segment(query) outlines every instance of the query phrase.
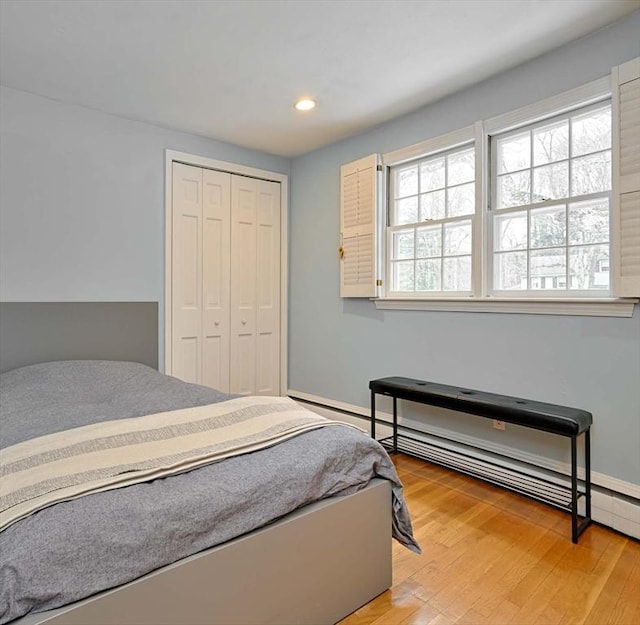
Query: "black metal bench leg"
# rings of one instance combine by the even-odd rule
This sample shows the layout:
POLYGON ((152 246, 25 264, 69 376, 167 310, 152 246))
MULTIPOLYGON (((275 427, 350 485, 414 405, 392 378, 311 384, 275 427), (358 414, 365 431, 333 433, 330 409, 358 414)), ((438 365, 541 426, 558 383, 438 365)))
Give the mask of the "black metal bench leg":
POLYGON ((591 520, 591 472, 590 449, 590 429, 585 430, 585 499, 586 497, 585 509, 586 517, 589 523, 591 520))
POLYGON ((375 425, 376 427, 375 418, 375 392, 371 391, 371 436, 375 441, 375 425))
POLYGON ((397 441, 398 436, 397 413, 397 399, 394 395, 393 400, 393 452, 397 454, 397 441))
POLYGON ((577 437, 572 435, 571 440, 571 504, 572 526, 572 541, 575 545, 578 541, 578 489, 577 466, 577 437))

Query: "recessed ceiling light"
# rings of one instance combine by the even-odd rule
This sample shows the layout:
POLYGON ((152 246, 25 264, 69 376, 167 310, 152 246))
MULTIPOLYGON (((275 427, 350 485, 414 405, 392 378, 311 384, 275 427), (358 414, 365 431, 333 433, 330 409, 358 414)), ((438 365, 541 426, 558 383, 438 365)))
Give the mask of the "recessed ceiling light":
POLYGON ((311 110, 316 107, 316 102, 313 100, 308 98, 304 98, 299 100, 295 103, 295 108, 299 111, 307 111, 311 110))

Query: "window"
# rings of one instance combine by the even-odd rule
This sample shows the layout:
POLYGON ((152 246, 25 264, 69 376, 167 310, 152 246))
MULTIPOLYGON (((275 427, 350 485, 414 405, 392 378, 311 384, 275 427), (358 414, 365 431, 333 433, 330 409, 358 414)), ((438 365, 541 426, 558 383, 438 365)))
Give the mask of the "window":
POLYGON ((389 263, 390 291, 400 294, 411 294, 453 292, 471 292, 472 258, 472 217, 475 212, 475 149, 467 146, 390 168, 389 263))
POLYGON ((482 121, 461 140, 462 130, 421 144, 424 151, 416 158, 420 145, 407 148, 413 159, 400 151, 384 157, 386 163, 399 155, 400 162, 388 166, 388 195, 386 241, 386 298, 414 299, 491 298, 530 298, 541 299, 610 297, 611 289, 610 275, 612 162, 612 108, 607 91, 580 105, 533 108, 528 119, 521 111, 516 118, 489 120, 489 130, 482 121))
POLYGON ((609 292, 611 157, 611 105, 607 103, 593 106, 506 133, 491 137, 492 241, 493 266, 492 279, 493 292, 533 292, 547 296, 559 294, 563 296, 609 292))
MULTIPOLYGON (((376 307, 383 309, 471 310, 480 311, 632 316, 634 299, 640 296, 640 135, 640 57, 613 69, 611 75, 513 111, 402 149, 364 158, 371 191, 366 197, 375 198, 360 209, 370 217, 355 235, 372 244, 358 247, 358 274, 367 277, 367 284, 347 296, 376 298, 376 307)), ((353 236, 346 223, 341 225, 340 257, 343 269, 355 262, 347 242, 353 236)), ((341 211, 348 214, 348 173, 359 168, 357 161, 343 166, 341 211)), ((341 288, 349 275, 345 268, 341 275, 341 288)))

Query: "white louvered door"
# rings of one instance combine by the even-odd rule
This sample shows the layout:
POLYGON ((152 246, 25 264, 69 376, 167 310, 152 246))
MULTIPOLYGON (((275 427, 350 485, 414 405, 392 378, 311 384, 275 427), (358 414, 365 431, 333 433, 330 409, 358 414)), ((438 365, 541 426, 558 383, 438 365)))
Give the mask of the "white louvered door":
POLYGON ((612 223, 612 270, 613 294, 618 297, 640 297, 640 58, 637 58, 613 69, 613 200, 612 223))
POLYGON ((171 293, 171 363, 169 373, 186 381, 203 384, 225 392, 280 395, 280 255, 280 184, 237 175, 173 163, 171 293))
POLYGON ((340 286, 340 297, 375 297, 377 293, 376 278, 376 180, 378 159, 376 154, 345 165, 341 166, 341 183, 340 286))

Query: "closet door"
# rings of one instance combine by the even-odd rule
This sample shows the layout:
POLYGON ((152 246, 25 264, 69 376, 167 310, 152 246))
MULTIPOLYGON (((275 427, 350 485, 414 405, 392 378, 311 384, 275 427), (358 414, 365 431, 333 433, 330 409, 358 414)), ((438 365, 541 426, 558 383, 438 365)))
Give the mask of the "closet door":
POLYGON ((171 374, 186 381, 206 385, 224 392, 275 395, 280 393, 280 252, 280 184, 227 173, 174 163, 173 168, 171 281, 172 285, 171 374))
POLYGON ((202 384, 212 387, 224 392, 229 392, 230 334, 230 206, 231 174, 205 169, 203 173, 203 221, 202 256, 202 384))
POLYGON ((202 240, 202 188, 203 172, 200 168, 173 163, 172 260, 172 374, 187 382, 201 383, 202 321, 202 264, 201 260, 202 240))
POLYGON ((256 243, 257 221, 257 192, 258 180, 241 176, 233 176, 231 198, 231 370, 231 382, 230 389, 232 393, 255 394, 256 326, 256 268, 257 256, 256 243))
POLYGON ((280 184, 240 176, 233 176, 231 198, 231 376, 231 393, 279 395, 280 340, 279 331, 280 317, 280 184))
POLYGON ((257 319, 256 330, 257 334, 256 347, 256 394, 279 395, 280 389, 280 285, 281 270, 280 263, 281 258, 280 239, 280 184, 274 182, 258 181, 257 246, 257 304, 256 309, 257 319))

